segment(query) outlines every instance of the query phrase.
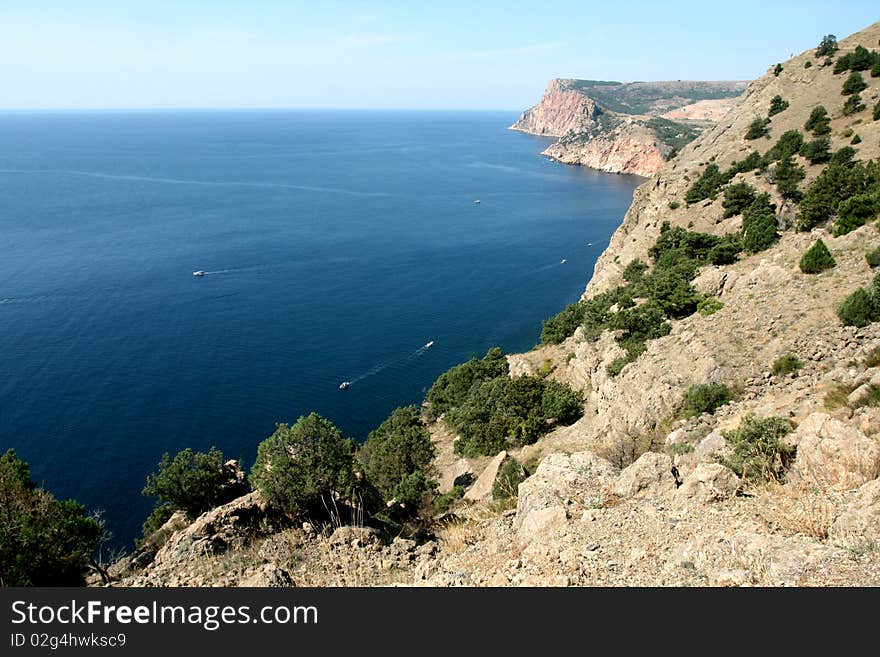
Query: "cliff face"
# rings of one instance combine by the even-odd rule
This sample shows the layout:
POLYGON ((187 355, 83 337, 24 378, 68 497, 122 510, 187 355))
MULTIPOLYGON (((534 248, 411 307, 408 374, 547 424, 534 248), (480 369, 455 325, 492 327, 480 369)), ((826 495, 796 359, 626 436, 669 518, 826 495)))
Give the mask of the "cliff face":
MULTIPOLYGON (((509 451, 529 472, 512 504, 465 499, 435 525, 436 539, 382 543, 371 529, 300 526, 261 534, 247 509, 262 509, 259 499, 250 496, 205 515, 185 529, 166 528, 170 536, 150 563, 120 564, 121 583, 141 585, 530 585, 671 585, 675 586, 796 585, 880 585, 880 321, 863 327, 843 326, 835 310, 854 289, 871 285, 876 275, 864 256, 880 246, 877 213, 858 229, 836 237, 825 224, 805 233, 792 230, 799 204, 780 197, 774 167, 733 174, 729 184, 746 183, 773 201, 780 234, 774 245, 757 253, 740 253, 731 264, 702 266, 690 285, 716 304, 715 312, 671 319, 669 334, 648 341, 646 350, 613 375, 607 367, 625 353, 609 329, 593 341, 581 327, 563 342, 508 356, 511 376, 540 375, 570 384, 584 393, 584 416, 570 426, 558 428, 531 445, 509 451), (785 478, 766 483, 739 476, 721 462, 738 449, 729 433, 750 416, 788 420, 793 429, 780 440, 794 452, 785 478), (685 392, 695 384, 724 384, 732 391, 733 401, 695 417, 681 415, 685 392), (806 274, 798 266, 803 253, 821 237, 836 263, 822 274, 806 274), (800 364, 792 371, 777 371, 772 364, 783 354, 792 354, 800 364)), ((635 193, 633 203, 598 262, 582 298, 588 299, 624 284, 623 271, 635 258, 656 265, 648 254, 665 224, 719 236, 740 234, 742 215, 724 217, 723 190, 689 206, 684 195, 711 162, 724 171, 754 151, 764 156, 784 133, 795 130, 812 140, 803 125, 818 104, 828 109, 830 151, 853 145, 856 162, 880 157, 880 123, 871 113, 880 100, 880 79, 864 71, 863 109, 844 115, 841 87, 848 74, 837 74, 810 50, 755 81, 722 121, 687 145, 635 193), (766 115, 777 94, 790 105, 772 117, 767 138, 744 139, 751 122, 766 115)), ((431 425, 442 492, 471 475, 480 483, 492 481, 503 456, 466 459, 453 454, 454 434, 440 421, 431 425)), ((860 46, 877 49, 879 22, 842 41, 834 60, 860 46)), ((829 165, 792 156, 805 171, 801 192, 829 165)))
POLYGON ((648 177, 657 172, 671 152, 712 124, 732 106, 735 96, 744 89, 744 82, 669 82, 628 84, 570 79, 555 79, 550 81, 538 104, 524 112, 510 128, 536 135, 560 137, 543 154, 564 163, 581 165, 609 172, 632 174, 648 177), (697 100, 701 95, 722 96, 718 98, 697 100))
POLYGON ((524 112, 518 120, 512 125, 511 129, 541 136, 560 137, 569 132, 587 132, 596 127, 596 123, 600 110, 592 99, 570 88, 568 80, 556 79, 551 80, 538 104, 524 112))

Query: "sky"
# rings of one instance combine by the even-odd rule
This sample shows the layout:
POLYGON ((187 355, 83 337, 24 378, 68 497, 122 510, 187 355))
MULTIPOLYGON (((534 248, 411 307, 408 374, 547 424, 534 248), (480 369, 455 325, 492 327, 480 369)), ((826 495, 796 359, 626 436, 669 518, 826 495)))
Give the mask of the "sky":
POLYGON ((0 109, 299 108, 520 110, 535 103, 550 78, 563 77, 615 80, 711 80, 752 79, 761 75, 773 64, 814 46, 829 32, 841 38, 880 19, 878 1, 814 0, 784 1, 643 1, 485 0, 402 1, 286 0, 0 0, 0 109))

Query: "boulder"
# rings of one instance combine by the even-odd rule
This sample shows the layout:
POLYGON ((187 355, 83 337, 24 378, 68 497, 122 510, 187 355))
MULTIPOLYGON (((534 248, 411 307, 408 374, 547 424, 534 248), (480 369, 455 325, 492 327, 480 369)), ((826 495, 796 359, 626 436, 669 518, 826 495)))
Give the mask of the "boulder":
POLYGON ((508 457, 507 451, 501 450, 489 463, 474 483, 466 492, 464 496, 464 500, 475 501, 487 501, 491 500, 493 486, 499 470, 504 462, 508 457))
POLYGON ((691 283, 696 290, 701 293, 710 296, 719 296, 724 288, 727 277, 727 271, 719 267, 705 267, 691 283))
POLYGON ((823 413, 813 413, 802 422, 791 437, 791 442, 797 446, 797 454, 790 475, 791 479, 811 482, 837 490, 853 489, 876 477, 880 471, 880 445, 850 424, 823 413))
POLYGON ((675 490, 676 484, 675 478, 672 473, 673 463, 668 455, 652 452, 647 452, 620 473, 611 489, 613 494, 622 498, 641 497, 657 497, 662 496, 675 490))
POLYGON ((696 463, 715 463, 716 456, 724 454, 729 449, 729 445, 721 431, 716 429, 709 433, 696 447, 693 453, 696 463))
POLYGON ((676 505, 682 506, 692 502, 701 503, 709 503, 726 499, 734 496, 739 491, 741 484, 739 477, 732 471, 719 463, 700 463, 685 479, 681 486, 675 492, 674 501, 676 505))
POLYGON ((353 547, 362 547, 381 542, 376 530, 368 527, 340 526, 336 529, 328 539, 329 545, 349 545, 353 547))
POLYGON ((269 563, 264 565, 254 573, 242 579, 239 585, 243 587, 272 587, 276 588, 285 587, 291 587, 296 585, 287 571, 276 564, 269 563))
POLYGON ((844 510, 831 526, 829 534, 834 541, 850 547, 869 546, 880 545, 880 480, 876 479, 863 485, 859 490, 856 497, 844 510))
POLYGON ((538 537, 542 529, 563 524, 570 518, 569 506, 592 507, 602 503, 609 487, 618 473, 612 464, 590 452, 580 452, 575 454, 553 453, 544 458, 533 475, 520 484, 514 525, 521 543, 526 544, 538 537))

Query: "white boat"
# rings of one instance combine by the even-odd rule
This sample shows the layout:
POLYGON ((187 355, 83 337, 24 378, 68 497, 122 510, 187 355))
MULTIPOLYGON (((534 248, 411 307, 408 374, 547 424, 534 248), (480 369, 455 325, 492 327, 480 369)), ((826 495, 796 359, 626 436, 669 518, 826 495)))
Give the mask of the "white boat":
POLYGON ((434 345, 434 341, 432 340, 428 342, 427 342, 425 346, 425 348, 429 348, 433 346, 434 345))
POLYGON ((339 386, 339 390, 344 390, 350 387, 351 383, 352 382, 347 381, 343 381, 339 386))
POLYGON ((204 276, 205 272, 201 270, 199 270, 193 272, 193 276, 199 277, 204 276))
POLYGON ((560 264, 564 264, 568 261, 566 259, 562 259, 560 263, 560 264))
POLYGON ((472 202, 474 202, 474 204, 479 204, 481 203, 480 199, 476 199, 472 202))

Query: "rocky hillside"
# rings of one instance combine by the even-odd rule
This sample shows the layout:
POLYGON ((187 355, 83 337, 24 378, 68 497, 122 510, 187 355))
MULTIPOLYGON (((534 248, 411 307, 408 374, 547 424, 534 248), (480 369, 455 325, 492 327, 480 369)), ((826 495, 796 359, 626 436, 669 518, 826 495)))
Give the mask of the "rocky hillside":
MULTIPOLYGON (((455 454, 456 436, 441 419, 431 426, 442 490, 470 481, 465 497, 415 540, 383 540, 369 528, 279 524, 255 492, 188 523, 175 516, 138 553, 116 565, 110 575, 126 585, 737 585, 880 585, 880 278, 880 170, 869 161, 880 158, 880 52, 879 22, 841 41, 836 52, 818 57, 813 49, 775 66, 752 84, 720 122, 687 145, 635 193, 634 202, 597 265, 581 300, 557 319, 558 334, 530 352, 507 356, 511 376, 535 374, 572 385, 584 393, 584 416, 528 445, 473 459, 455 454), (513 458, 527 474, 510 499, 496 499, 492 488, 513 458), (860 302, 848 302, 856 320, 841 321, 840 304, 861 288, 860 302), (831 257, 804 258, 821 239, 831 257)), ((531 126, 575 126, 593 101, 572 96, 569 115, 523 117, 531 126)))
POLYGON ((558 141, 544 151, 545 155, 568 164, 578 164, 610 172, 651 176, 659 170, 669 155, 723 116, 746 86, 746 82, 686 82, 624 83, 566 79, 553 79, 538 104, 525 112, 510 128, 536 135, 558 137, 558 141))

